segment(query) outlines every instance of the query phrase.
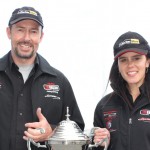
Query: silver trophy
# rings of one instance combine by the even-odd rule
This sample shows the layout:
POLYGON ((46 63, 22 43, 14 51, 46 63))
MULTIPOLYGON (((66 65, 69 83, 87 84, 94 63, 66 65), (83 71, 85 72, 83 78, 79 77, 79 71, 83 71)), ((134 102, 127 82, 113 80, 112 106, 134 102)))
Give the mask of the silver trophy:
POLYGON ((84 133, 82 131, 78 125, 73 121, 72 122, 69 118, 69 109, 67 106, 67 109, 66 120, 60 122, 58 126, 57 126, 53 132, 53 134, 46 142, 45 140, 45 145, 42 145, 39 143, 34 142, 32 139, 28 139, 27 144, 28 150, 31 150, 30 142, 31 143, 38 147, 44 147, 42 148, 51 147, 52 149, 53 150, 75 150, 90 149, 93 147, 97 147, 103 143, 105 143, 105 145, 104 150, 107 150, 108 144, 108 138, 106 138, 99 142, 100 143, 91 144, 92 142, 92 138, 94 135, 94 130, 98 128, 99 127, 95 127, 91 129, 89 134, 87 135, 84 133))

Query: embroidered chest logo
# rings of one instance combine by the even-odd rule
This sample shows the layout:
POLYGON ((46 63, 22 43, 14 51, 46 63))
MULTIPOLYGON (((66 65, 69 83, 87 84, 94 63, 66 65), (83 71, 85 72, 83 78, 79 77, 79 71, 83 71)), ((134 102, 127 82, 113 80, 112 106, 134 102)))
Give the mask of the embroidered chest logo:
POLYGON ((150 110, 148 109, 143 109, 141 110, 140 111, 140 116, 143 116, 137 120, 139 121, 148 122, 150 122, 150 110))
POLYGON ((146 109, 142 109, 141 111, 140 109, 140 114, 143 115, 150 115, 150 110, 146 109))
POLYGON ((59 85, 55 85, 54 83, 50 82, 48 83, 43 85, 43 87, 47 92, 54 93, 59 93, 57 92, 61 89, 59 89, 59 85))
POLYGON ((117 111, 115 110, 108 110, 110 111, 105 111, 104 113, 104 117, 106 124, 106 128, 111 132, 116 131, 116 129, 113 129, 112 126, 112 121, 116 118, 117 114, 117 111))
POLYGON ((44 90, 48 93, 44 96, 46 97, 50 97, 54 99, 59 99, 61 98, 55 95, 56 93, 57 95, 60 90, 59 85, 55 85, 55 83, 51 82, 49 82, 43 85, 44 90))

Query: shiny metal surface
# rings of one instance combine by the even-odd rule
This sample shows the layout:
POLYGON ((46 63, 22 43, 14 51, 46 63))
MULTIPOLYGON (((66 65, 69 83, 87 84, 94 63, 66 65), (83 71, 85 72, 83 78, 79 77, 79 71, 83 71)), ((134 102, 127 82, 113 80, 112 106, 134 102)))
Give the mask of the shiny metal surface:
POLYGON ((69 108, 67 108, 66 120, 60 122, 59 124, 54 131, 54 133, 48 141, 48 144, 61 144, 65 145, 72 144, 72 145, 77 144, 81 145, 88 144, 90 141, 87 135, 83 134, 82 130, 79 127, 75 122, 70 120, 69 117, 70 116, 69 113, 69 108))
POLYGON ((61 121, 54 131, 53 130, 53 135, 46 141, 45 145, 40 145, 40 143, 37 143, 35 142, 31 139, 29 139, 27 144, 28 150, 31 150, 30 143, 30 142, 36 146, 39 147, 46 147, 46 145, 52 147, 52 150, 83 150, 83 144, 85 147, 85 149, 90 149, 93 147, 97 147, 103 143, 104 141, 105 143, 105 145, 104 150, 107 150, 108 144, 108 138, 104 139, 100 142, 93 145, 91 144, 92 142, 92 138, 94 135, 94 131, 99 127, 93 127, 90 132, 88 136, 84 133, 82 131, 79 126, 78 126, 76 122, 70 120, 69 117, 69 109, 67 106, 66 120, 61 121))
POLYGON ((73 145, 68 144, 70 145, 63 145, 55 144, 57 145, 52 145, 52 150, 82 150, 81 145, 75 145, 77 144, 73 145))

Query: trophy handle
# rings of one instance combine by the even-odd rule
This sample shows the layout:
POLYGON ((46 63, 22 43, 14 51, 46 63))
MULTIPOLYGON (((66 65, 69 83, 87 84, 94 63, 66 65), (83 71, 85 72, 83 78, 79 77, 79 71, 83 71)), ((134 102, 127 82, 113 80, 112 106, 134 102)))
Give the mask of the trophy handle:
POLYGON ((46 143, 44 144, 46 145, 42 145, 39 143, 34 142, 34 140, 30 138, 27 140, 27 146, 28 150, 31 150, 31 143, 37 147, 40 148, 38 147, 47 148, 46 143))
MULTIPOLYGON (((88 149, 92 148, 93 147, 97 147, 104 143, 105 141, 105 145, 104 150, 107 150, 108 146, 108 138, 109 137, 105 138, 99 142, 94 144, 89 144, 88 149)), ((91 139, 92 139, 92 138, 94 135, 94 131, 100 127, 93 127, 90 132, 90 135, 89 135, 91 139)))

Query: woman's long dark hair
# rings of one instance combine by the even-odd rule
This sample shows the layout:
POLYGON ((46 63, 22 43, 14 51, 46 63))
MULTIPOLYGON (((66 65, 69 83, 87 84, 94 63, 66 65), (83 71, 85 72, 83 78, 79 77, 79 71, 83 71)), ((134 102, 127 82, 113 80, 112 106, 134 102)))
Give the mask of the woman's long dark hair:
MULTIPOLYGON (((118 93, 117 94, 121 96, 128 104, 130 108, 132 108, 131 104, 128 99, 127 96, 126 91, 127 87, 126 89, 126 84, 127 84, 125 80, 124 80, 119 72, 118 65, 118 60, 116 59, 112 65, 110 72, 109 79, 111 85, 114 91, 118 93)), ((145 75, 145 80, 144 84, 146 91, 147 96, 150 102, 150 71, 148 67, 148 70, 145 75)))

